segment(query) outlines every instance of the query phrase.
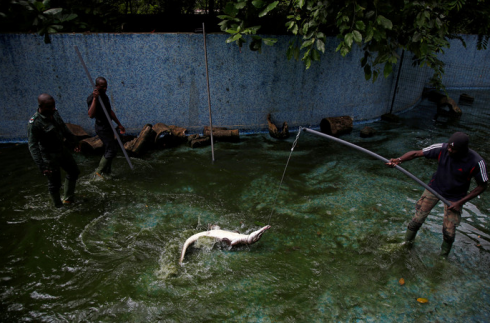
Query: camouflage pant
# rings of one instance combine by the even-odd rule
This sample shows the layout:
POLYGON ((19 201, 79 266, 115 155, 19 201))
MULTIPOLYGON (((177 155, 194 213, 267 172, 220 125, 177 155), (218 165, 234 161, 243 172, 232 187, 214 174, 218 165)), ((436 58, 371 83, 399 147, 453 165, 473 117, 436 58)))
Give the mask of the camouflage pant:
MULTIPOLYGON (((425 221, 430 212, 433 208, 440 200, 433 194, 426 189, 416 204, 416 212, 409 226, 417 227, 416 228, 415 232, 425 221)), ((444 237, 450 240, 454 240, 456 232, 456 226, 460 225, 461 217, 461 213, 454 210, 448 210, 448 206, 444 205, 443 232, 444 237)))

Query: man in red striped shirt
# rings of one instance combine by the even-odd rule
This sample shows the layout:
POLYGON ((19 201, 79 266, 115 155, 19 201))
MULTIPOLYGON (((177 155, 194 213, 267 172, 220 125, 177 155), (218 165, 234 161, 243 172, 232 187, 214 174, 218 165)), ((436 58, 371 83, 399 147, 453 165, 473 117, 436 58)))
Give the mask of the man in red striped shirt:
MULTIPOLYGON (((463 204, 484 192, 487 188, 488 178, 485 162, 481 156, 469 147, 469 136, 461 132, 455 132, 446 143, 435 144, 421 150, 410 151, 398 158, 390 159, 388 165, 393 167, 407 161, 420 157, 438 160, 438 167, 431 180, 429 186, 450 202, 450 206, 445 205, 443 223, 443 242, 441 246, 441 256, 447 257, 455 240, 456 228, 460 223, 463 204), (468 193, 472 177, 476 179, 477 187, 468 193)), ((437 197, 426 189, 416 204, 416 212, 409 224, 406 233, 405 239, 408 243, 412 243, 418 231, 432 209, 440 201, 437 197)))

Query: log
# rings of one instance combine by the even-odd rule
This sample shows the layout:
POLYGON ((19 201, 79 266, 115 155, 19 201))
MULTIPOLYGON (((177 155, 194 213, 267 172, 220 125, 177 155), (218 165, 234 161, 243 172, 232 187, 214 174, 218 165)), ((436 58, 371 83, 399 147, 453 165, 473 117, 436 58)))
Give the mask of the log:
POLYGON ((280 132, 274 123, 273 124, 271 118, 271 114, 268 114, 267 118, 269 131, 270 136, 277 139, 284 139, 289 138, 290 134, 289 133, 287 122, 284 122, 281 130, 280 132))
POLYGON ((155 132, 156 133, 155 140, 155 147, 158 148, 163 148, 167 147, 170 140, 170 136, 172 136, 172 134, 170 128, 166 125, 162 123, 156 123, 152 128, 155 132))
MULTIPOLYGON (((239 131, 238 129, 230 130, 227 129, 222 127, 213 127, 213 140, 217 141, 228 142, 238 142, 240 139, 239 135, 239 131)), ((203 135, 206 136, 211 136, 211 132, 207 126, 204 129, 203 135)))
POLYGON ((146 124, 143 128, 138 137, 124 144, 124 147, 127 152, 136 156, 141 155, 149 149, 153 147, 156 133, 152 128, 152 124, 146 124))
POLYGON ((92 137, 84 139, 80 141, 81 152, 85 154, 99 154, 103 152, 103 143, 99 138, 98 136, 94 136, 96 137, 92 137))
POLYGON ((348 116, 342 116, 338 117, 329 117, 322 119, 320 124, 321 132, 330 135, 334 136, 338 136, 342 134, 350 133, 353 128, 353 121, 352 117, 348 116))
POLYGON ((201 147, 208 146, 211 144, 211 140, 210 137, 206 136, 204 136, 202 137, 197 134, 196 134, 188 137, 188 142, 190 147, 192 148, 196 148, 201 147))
POLYGON ((463 104, 469 105, 467 104, 472 104, 474 101, 474 97, 471 96, 465 93, 464 93, 460 95, 459 99, 459 103, 465 105, 463 104))
POLYGON ((156 134, 155 139, 155 148, 167 148, 174 147, 183 143, 187 141, 186 132, 187 134, 187 129, 185 128, 172 125, 168 126, 162 123, 158 123, 153 126, 153 128, 156 134))
POLYGON ((437 115, 445 116, 450 117, 459 117, 462 115, 462 111, 454 100, 448 97, 442 97, 437 104, 437 115))
POLYGON ((363 128, 360 133, 360 137, 364 138, 373 137, 376 132, 376 130, 374 128, 367 126, 363 128))
POLYGON ((67 128, 71 131, 79 141, 90 137, 90 136, 81 126, 69 123, 66 123, 67 128))

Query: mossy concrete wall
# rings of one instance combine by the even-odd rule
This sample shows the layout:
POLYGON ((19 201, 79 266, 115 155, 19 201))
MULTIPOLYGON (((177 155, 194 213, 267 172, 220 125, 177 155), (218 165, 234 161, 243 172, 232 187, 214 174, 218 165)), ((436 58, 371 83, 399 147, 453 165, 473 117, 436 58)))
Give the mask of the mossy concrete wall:
MULTIPOLYGON (((186 127, 190 133, 200 133, 209 122, 203 35, 199 34, 57 34, 51 36, 52 44, 44 44, 43 38, 35 34, 1 34, 0 39, 0 85, 2 89, 0 104, 0 141, 26 140, 26 124, 37 108, 37 95, 49 92, 56 100, 57 107, 66 122, 78 124, 93 134, 93 120, 88 118, 86 100, 92 90, 73 46, 78 47, 93 78, 104 75, 109 81, 108 93, 117 116, 130 133, 138 133, 145 124, 161 123, 186 127)), ((363 53, 358 47, 344 58, 335 52, 338 42, 335 38, 328 39, 325 53, 320 62, 314 62, 307 71, 302 62, 288 61, 285 53, 291 37, 279 35, 277 44, 272 47, 264 46, 262 53, 252 52, 246 47, 240 51, 235 45, 226 43, 227 35, 210 33, 207 37, 207 49, 213 125, 255 132, 267 129, 266 117, 269 112, 277 123, 288 122, 291 127, 304 126, 318 126, 323 117, 351 115, 355 122, 374 119, 390 110, 397 72, 387 78, 379 77, 377 82, 366 81, 359 63, 363 53)), ((456 44, 444 54, 455 62, 462 59, 469 64, 490 64, 489 51, 476 51, 476 38, 468 36, 468 49, 456 44)), ((419 99, 430 72, 427 68, 417 68, 405 63, 402 69, 417 73, 420 82, 411 85, 408 94, 414 103, 419 99)), ((490 86, 487 75, 479 79, 458 80, 469 86, 490 86)), ((394 112, 408 108, 403 105, 396 107, 394 112)))

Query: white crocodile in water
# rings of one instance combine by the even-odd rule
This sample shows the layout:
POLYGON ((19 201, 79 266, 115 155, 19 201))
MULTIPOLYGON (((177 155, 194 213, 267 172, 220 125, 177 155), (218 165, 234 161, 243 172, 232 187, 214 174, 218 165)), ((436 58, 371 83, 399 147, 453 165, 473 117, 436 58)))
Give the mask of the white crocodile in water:
POLYGON ((196 241, 201 237, 211 237, 224 242, 232 246, 243 244, 249 245, 254 243, 261 239, 261 235, 272 226, 268 225, 262 228, 247 235, 234 232, 217 229, 198 233, 188 238, 184 244, 179 262, 181 266, 187 249, 189 245, 196 241))

